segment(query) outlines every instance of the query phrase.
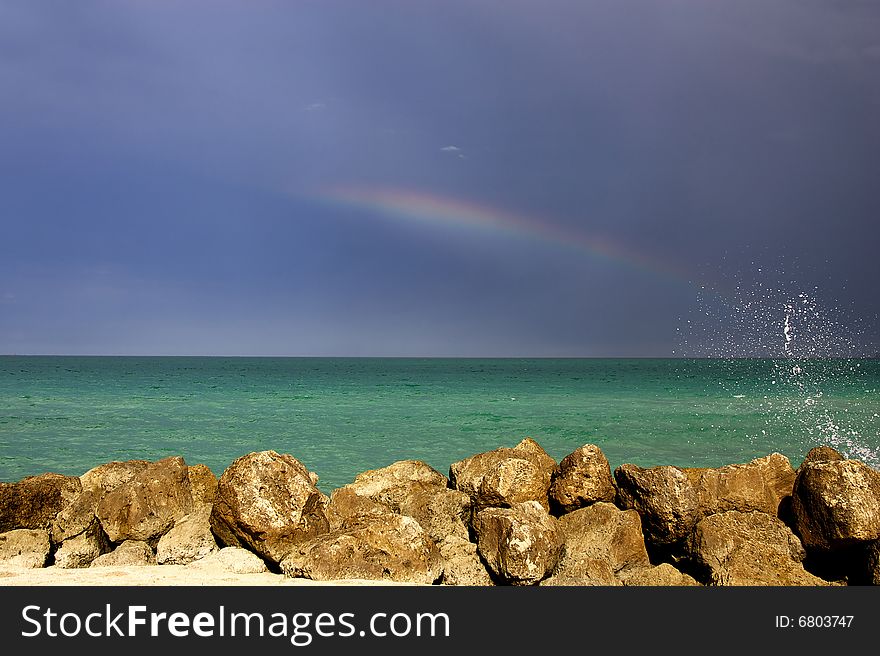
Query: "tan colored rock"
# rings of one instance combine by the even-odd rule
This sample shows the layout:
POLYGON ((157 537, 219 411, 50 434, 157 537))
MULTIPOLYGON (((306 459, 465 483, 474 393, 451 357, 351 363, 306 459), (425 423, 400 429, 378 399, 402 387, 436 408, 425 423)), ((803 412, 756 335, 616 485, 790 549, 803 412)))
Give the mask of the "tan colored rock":
POLYGON ((698 495, 685 471, 680 468, 671 466, 660 466, 647 469, 630 464, 624 464, 616 469, 614 473, 619 495, 618 500, 623 508, 636 510, 641 517, 645 536, 651 543, 661 546, 673 545, 685 539, 691 532, 698 518, 698 495))
POLYGON ((73 537, 64 540, 55 553, 55 565, 63 569, 84 568, 89 567, 94 560, 112 548, 99 522, 95 520, 85 531, 73 537))
POLYGON ((439 542, 450 536, 456 536, 469 541, 469 526, 472 517, 473 503, 469 495, 461 491, 433 486, 419 486, 412 489, 409 494, 399 505, 400 513, 414 518, 435 541, 439 542))
POLYGON ((788 459, 779 453, 774 453, 767 456, 755 459, 745 464, 734 464, 712 469, 685 469, 697 492, 698 502, 702 516, 730 510, 737 510, 741 512, 758 511, 777 516, 781 505, 786 498, 791 496, 795 478, 795 473, 788 459))
POLYGON ((50 545, 48 533, 45 529, 14 529, 0 534, 0 563, 10 566, 31 569, 44 567, 50 552, 50 545))
POLYGON ((478 552, 493 575, 503 581, 516 585, 528 585, 537 583, 551 572, 558 561, 561 543, 555 519, 536 501, 526 501, 509 508, 490 507, 481 511, 474 517, 473 528, 477 538, 478 552))
POLYGON ((294 546, 327 532, 329 525, 324 509, 323 496, 315 486, 307 468, 292 456, 271 451, 248 454, 237 459, 226 469, 219 480, 218 491, 210 521, 213 532, 227 546, 245 546, 270 562, 280 562, 294 546))
POLYGON ((880 585, 880 539, 870 544, 867 549, 866 562, 866 583, 873 585, 880 585))
POLYGON ((443 566, 442 584, 456 586, 489 586, 494 585, 488 571, 479 556, 476 545, 457 535, 450 535, 438 543, 443 566))
POLYGON ((199 510, 189 514, 178 520, 173 527, 159 539, 156 554, 157 564, 168 564, 185 565, 205 557, 219 549, 212 533, 209 520, 211 511, 208 506, 202 505, 199 510))
POLYGON ((823 550, 835 550, 880 539, 880 473, 857 460, 825 460, 805 463, 799 470, 795 484, 792 505, 797 529, 807 547, 823 550))
POLYGON ((216 476, 207 465, 201 464, 197 464, 188 466, 187 474, 190 482, 191 491, 194 507, 201 505, 212 505, 217 494, 218 480, 216 476))
POLYGON ((569 512, 596 502, 613 502, 616 494, 609 463, 599 447, 590 443, 577 449, 562 460, 553 475, 549 495, 553 504, 564 512, 569 512))
POLYGON ((95 520, 98 503, 109 493, 131 480, 139 473, 145 470, 151 463, 142 459, 121 462, 115 461, 100 465, 88 471, 79 478, 83 490, 64 508, 56 515, 51 524, 50 535, 53 544, 59 544, 63 541, 81 534, 89 528, 95 520))
POLYGON ((446 488, 448 484, 447 478, 422 461, 414 460, 397 461, 387 467, 363 472, 357 475, 352 483, 342 488, 349 490, 358 496, 365 497, 398 511, 400 505, 410 494, 412 490, 426 487, 435 487, 446 488))
POLYGON ((20 528, 29 529, 47 529, 57 513, 69 504, 81 490, 80 481, 76 478, 53 473, 49 473, 25 478, 15 483, 0 483, 0 533, 20 528))
POLYGON ((341 527, 345 521, 357 516, 366 515, 382 515, 393 514, 393 510, 388 506, 373 500, 366 496, 360 496, 348 486, 335 489, 331 492, 330 501, 326 508, 326 514, 331 531, 341 527))
POLYGON ((128 482, 136 475, 151 465, 150 461, 142 460, 132 460, 128 461, 115 461, 102 464, 88 471, 80 477, 81 484, 83 490, 100 490, 100 496, 112 491, 123 484, 128 482))
POLYGON ((126 540, 112 551, 99 556, 91 562, 90 567, 118 567, 149 566, 157 564, 156 556, 149 544, 142 541, 126 540))
POLYGON ((225 547, 189 564, 189 568, 215 571, 219 573, 228 573, 246 574, 267 572, 268 570, 264 561, 254 553, 238 547, 225 547))
POLYGON ((624 586, 658 586, 662 587, 677 586, 696 586, 700 585, 694 578, 680 571, 668 563, 661 563, 660 565, 641 568, 634 568, 621 572, 620 578, 624 586))
POLYGON ((50 537, 53 544, 59 544, 65 540, 76 536, 87 530, 97 519, 95 513, 102 494, 101 489, 86 489, 76 496, 73 501, 58 513, 51 523, 50 528, 50 537))
POLYGON ((776 453, 744 463, 715 468, 683 468, 664 466, 645 469, 627 463, 615 470, 619 502, 624 508, 637 510, 641 516, 646 537, 653 545, 666 546, 678 544, 688 538, 697 522, 708 515, 733 510, 744 512, 757 511, 777 515, 792 492, 795 473, 786 457, 776 453))
POLYGON ((511 507, 525 501, 536 500, 545 510, 549 510, 549 492, 551 476, 557 466, 555 462, 532 438, 526 438, 514 448, 501 448, 473 456, 452 464, 450 468, 450 481, 453 487, 470 495, 476 508, 497 507, 511 507))
POLYGON ((633 510, 622 511, 611 503, 598 502, 592 505, 562 516, 558 522, 562 545, 560 557, 553 575, 559 580, 572 582, 582 578, 586 579, 584 585, 591 585, 590 581, 607 580, 605 564, 614 576, 628 568, 642 568, 650 566, 643 535, 639 514, 633 510), (596 568, 596 562, 604 563, 600 568, 596 568))
POLYGON ((806 552, 799 540, 781 520, 766 513, 729 511, 707 516, 698 523, 688 543, 689 554, 695 564, 705 570, 708 581, 714 585, 753 586, 821 586, 829 584, 805 571, 802 564, 806 552))
POLYGON ((380 580, 424 584, 433 584, 442 574, 442 563, 437 545, 415 520, 407 516, 395 514, 355 518, 344 523, 340 528, 297 545, 280 563, 282 572, 289 577, 301 577, 319 581, 350 579, 380 580))
POLYGON ((845 460, 845 457, 833 448, 828 446, 819 446, 811 449, 807 454, 802 462, 801 467, 806 464, 814 462, 835 461, 845 460))
POLYGON ((95 513, 110 540, 116 544, 126 540, 155 541, 173 526, 175 521, 192 511, 192 497, 186 462, 180 457, 170 457, 150 464, 130 479, 105 495, 99 502, 95 513))
POLYGON ((599 587, 621 586, 621 581, 615 574, 608 561, 600 558, 582 558, 558 573, 555 573, 539 584, 543 586, 574 586, 599 587))

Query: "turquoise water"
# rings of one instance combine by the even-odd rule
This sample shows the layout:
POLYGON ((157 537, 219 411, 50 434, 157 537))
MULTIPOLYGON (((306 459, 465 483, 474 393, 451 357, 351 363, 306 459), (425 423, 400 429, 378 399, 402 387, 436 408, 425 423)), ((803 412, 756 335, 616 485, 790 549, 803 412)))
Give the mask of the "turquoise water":
POLYGON ((407 458, 423 459, 445 474, 451 462, 481 451, 516 444, 523 436, 532 436, 557 460, 586 442, 600 445, 614 467, 627 461, 642 465, 714 466, 743 461, 779 450, 797 465, 808 449, 823 442, 877 466, 880 452, 880 361, 870 360, 487 359, 20 357, 0 357, 0 481, 10 481, 47 471, 77 475, 102 462, 135 458, 152 459, 181 454, 189 464, 206 463, 218 474, 239 455, 266 448, 291 453, 318 474, 324 491, 350 482, 356 473, 407 458))

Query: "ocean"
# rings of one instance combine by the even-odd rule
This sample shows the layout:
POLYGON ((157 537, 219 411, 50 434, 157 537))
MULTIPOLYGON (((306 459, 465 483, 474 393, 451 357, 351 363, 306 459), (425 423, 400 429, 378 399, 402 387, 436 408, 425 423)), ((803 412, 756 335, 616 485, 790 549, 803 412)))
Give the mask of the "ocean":
POLYGON ((795 467, 811 447, 826 443, 877 468, 880 463, 880 360, 645 359, 444 359, 0 356, 0 482, 51 471, 76 476, 105 461, 183 456, 188 464, 205 463, 218 475, 239 455, 268 448, 291 454, 320 476, 319 486, 326 492, 350 482, 357 473, 403 459, 421 459, 445 474, 453 461, 501 446, 511 446, 530 435, 558 460, 585 443, 599 444, 614 468, 625 462, 641 465, 716 466, 745 461, 777 451, 789 457, 795 467))

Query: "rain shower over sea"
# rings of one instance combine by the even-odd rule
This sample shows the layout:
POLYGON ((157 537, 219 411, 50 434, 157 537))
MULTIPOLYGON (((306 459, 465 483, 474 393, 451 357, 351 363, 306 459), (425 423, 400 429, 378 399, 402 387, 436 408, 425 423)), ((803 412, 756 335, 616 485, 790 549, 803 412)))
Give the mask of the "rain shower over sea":
POLYGON ((453 461, 500 446, 511 446, 531 435, 557 460, 586 443, 599 444, 613 467, 628 461, 640 465, 716 466, 744 461, 778 450, 797 464, 810 448, 824 443, 877 467, 880 461, 880 361, 873 359, 770 359, 766 358, 632 359, 498 359, 119 357, 0 356, 0 481, 11 481, 48 471, 77 475, 103 462, 182 455, 189 464, 206 463, 218 475, 239 455, 268 448, 294 455, 320 476, 319 486, 326 491, 350 482, 357 473, 404 459, 422 459, 445 474, 453 461))

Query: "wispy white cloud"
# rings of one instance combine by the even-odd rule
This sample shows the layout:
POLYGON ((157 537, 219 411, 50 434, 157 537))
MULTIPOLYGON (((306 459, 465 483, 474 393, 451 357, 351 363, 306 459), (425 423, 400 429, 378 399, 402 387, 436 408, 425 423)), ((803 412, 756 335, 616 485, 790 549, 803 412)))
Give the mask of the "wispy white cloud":
POLYGON ((322 102, 316 102, 309 104, 304 107, 305 111, 310 111, 310 112, 322 110, 326 108, 326 104, 322 102))
POLYGON ((457 146, 453 145, 448 145, 440 148, 440 151, 449 153, 456 154, 459 159, 467 159, 467 156, 463 153, 461 148, 457 146))

